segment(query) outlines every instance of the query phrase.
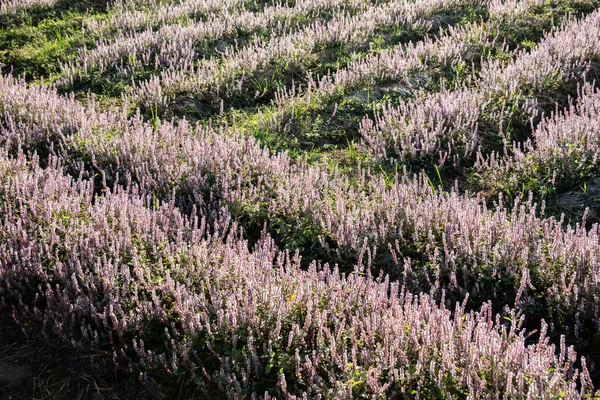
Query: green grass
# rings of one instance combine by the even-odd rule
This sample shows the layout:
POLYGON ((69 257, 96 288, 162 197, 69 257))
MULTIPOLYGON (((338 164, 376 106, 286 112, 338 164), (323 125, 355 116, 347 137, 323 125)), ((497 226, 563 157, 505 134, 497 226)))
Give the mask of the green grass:
POLYGON ((66 11, 48 16, 34 23, 31 19, 25 19, 24 23, 10 26, 0 24, 0 63, 3 67, 3 72, 10 72, 14 75, 24 75, 28 80, 42 83, 54 80, 60 72, 60 63, 74 58, 79 50, 84 46, 94 47, 96 38, 82 31, 82 27, 85 21, 92 19, 100 20, 107 17, 105 13, 91 14, 87 12, 83 14, 71 9, 66 11))

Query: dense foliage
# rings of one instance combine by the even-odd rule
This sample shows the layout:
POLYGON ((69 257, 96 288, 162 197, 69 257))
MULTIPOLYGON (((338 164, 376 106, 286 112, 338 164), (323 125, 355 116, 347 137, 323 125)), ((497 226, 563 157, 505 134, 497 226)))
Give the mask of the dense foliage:
POLYGON ((0 0, 0 312, 28 332, 112 357, 115 367, 135 375, 142 383, 161 378, 182 383, 205 395, 218 392, 230 398, 590 398, 600 383, 600 199, 598 157, 600 134, 600 3, 595 0, 126 0, 106 3, 41 0, 0 0))

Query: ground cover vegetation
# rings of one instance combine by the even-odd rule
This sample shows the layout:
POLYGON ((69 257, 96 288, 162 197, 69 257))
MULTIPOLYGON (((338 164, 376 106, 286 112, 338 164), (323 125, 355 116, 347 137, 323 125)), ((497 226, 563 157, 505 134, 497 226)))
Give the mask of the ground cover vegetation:
POLYGON ((93 394, 102 398, 178 398, 508 398, 595 398, 600 384, 600 134, 600 2, 596 0, 127 0, 0 0, 0 324, 0 395, 47 398, 93 394), (64 353, 63 376, 41 377, 62 358, 53 357, 25 390, 3 382, 4 358, 19 360, 18 343, 45 349, 40 354, 64 353))

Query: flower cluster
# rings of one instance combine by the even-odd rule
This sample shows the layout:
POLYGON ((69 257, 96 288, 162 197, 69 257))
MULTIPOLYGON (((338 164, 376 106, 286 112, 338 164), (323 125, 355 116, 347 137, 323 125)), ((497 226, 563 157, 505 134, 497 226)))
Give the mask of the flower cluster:
MULTIPOLYGON (((144 381, 158 369, 180 377, 211 393, 216 387, 230 398, 524 398, 577 398, 592 396, 598 356, 589 350, 600 330, 600 226, 585 219, 571 225, 553 215, 535 193, 506 198, 501 193, 537 181, 544 185, 566 186, 575 178, 596 176, 600 136, 600 93, 595 82, 600 56, 600 13, 593 0, 298 0, 294 1, 216 0, 124 0, 111 3, 101 17, 85 15, 82 29, 100 38, 94 46, 69 53, 55 82, 0 75, 0 314, 11 316, 21 327, 76 346, 98 350, 144 381), (305 156, 268 147, 272 135, 286 136, 297 121, 328 128, 322 117, 339 106, 352 108, 348 138, 361 141, 356 147, 336 148, 331 143, 305 156), (206 109, 208 118, 193 123, 176 109, 182 102, 206 109), (443 171, 433 179, 425 173, 436 166, 468 178, 450 183, 443 171), (522 41, 513 31, 516 20, 519 30, 539 32, 522 41), (489 191, 470 194, 473 183, 489 191), (118 99, 107 93, 122 84, 118 99), (360 94, 377 89, 377 100, 360 94), (83 94, 78 86, 102 95, 83 94), (97 89, 115 79, 109 90, 97 89), (581 13, 564 17, 572 9, 581 13)), ((0 0, 0 15, 38 6, 40 2, 0 0)), ((19 29, 36 31, 32 23, 19 29)))
POLYGON ((53 6, 56 2, 56 0, 2 0, 0 3, 0 16, 8 14, 8 15, 12 15, 16 14, 20 11, 25 9, 34 8, 47 8, 53 6))
POLYGON ((574 82, 583 82, 589 69, 589 63, 600 55, 600 44, 596 39, 600 34, 600 13, 594 12, 584 19, 567 21, 560 30, 551 33, 531 51, 522 50, 506 65, 497 60, 484 61, 474 86, 417 97, 414 101, 403 103, 396 107, 386 106, 376 115, 375 119, 365 118, 361 126, 361 132, 369 149, 378 157, 403 160, 426 154, 439 155, 441 165, 449 158, 456 164, 469 157, 489 139, 489 134, 501 134, 512 112, 526 115, 520 117, 526 120, 540 113, 540 100, 547 96, 547 91, 574 82), (492 131, 479 129, 479 125, 496 127, 492 131))
POLYGON ((116 362, 131 368, 161 367, 172 372, 184 372, 220 384, 232 399, 241 397, 263 379, 276 378, 280 394, 289 397, 318 396, 323 393, 349 398, 355 393, 395 396, 407 395, 488 396, 507 394, 530 397, 577 396, 591 389, 584 359, 580 370, 574 368, 575 353, 561 342, 560 350, 549 344, 544 324, 537 341, 528 346, 519 317, 512 312, 510 324, 495 318, 488 303, 477 312, 466 312, 464 303, 451 312, 426 295, 411 296, 396 283, 357 274, 346 275, 314 264, 306 271, 299 269, 297 259, 277 252, 272 241, 264 236, 251 252, 223 209, 214 227, 207 227, 205 217, 184 218, 171 203, 152 204, 149 197, 140 196, 135 189, 106 191, 104 197, 95 197, 91 183, 66 177, 54 158, 44 170, 20 154, 16 158, 0 157, 1 184, 0 301, 23 325, 42 324, 57 336, 75 344, 90 343, 100 348, 108 341, 116 362))
MULTIPOLYGON (((139 104, 169 107, 178 96, 193 95, 203 101, 218 103, 218 99, 247 93, 260 95, 264 85, 256 85, 265 76, 275 80, 269 84, 277 88, 277 71, 289 71, 301 77, 325 50, 342 43, 346 52, 356 49, 377 36, 377 32, 383 29, 401 26, 411 30, 432 28, 432 22, 438 19, 437 15, 468 4, 472 6, 486 2, 459 0, 434 0, 416 3, 403 0, 366 7, 337 7, 331 18, 309 19, 310 23, 298 29, 288 29, 280 23, 294 15, 314 14, 319 8, 318 4, 308 6, 304 2, 290 10, 286 18, 287 8, 275 8, 270 13, 271 17, 242 14, 236 22, 219 21, 217 15, 214 24, 201 23, 185 27, 166 26, 155 34, 151 30, 133 35, 130 41, 98 47, 97 53, 101 58, 89 58, 92 63, 102 60, 100 65, 113 66, 128 74, 134 72, 125 64, 131 59, 134 64, 154 66, 159 70, 149 78, 134 82, 126 97, 139 104), (194 46, 200 31, 207 30, 203 35, 218 38, 221 34, 214 30, 236 30, 238 26, 255 26, 260 29, 262 24, 281 33, 264 39, 256 35, 242 47, 226 46, 218 55, 205 58, 198 54, 194 46), (142 49, 143 53, 136 57, 136 48, 142 49), (256 20, 255 24, 248 22, 248 18, 256 20)), ((81 65, 65 66, 65 79, 68 83, 76 73, 87 74, 88 59, 84 58, 81 65)))

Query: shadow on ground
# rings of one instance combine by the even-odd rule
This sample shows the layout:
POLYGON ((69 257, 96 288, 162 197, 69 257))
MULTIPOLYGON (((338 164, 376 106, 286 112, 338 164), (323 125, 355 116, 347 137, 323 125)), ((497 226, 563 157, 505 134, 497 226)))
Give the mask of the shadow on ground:
POLYGON ((62 345, 50 344, 46 341, 29 338, 10 322, 0 318, 0 400, 48 399, 57 400, 108 400, 119 399, 151 400, 174 399, 199 399, 206 398, 175 385, 152 383, 143 386, 130 374, 116 373, 110 358, 104 355, 83 353, 62 345))

